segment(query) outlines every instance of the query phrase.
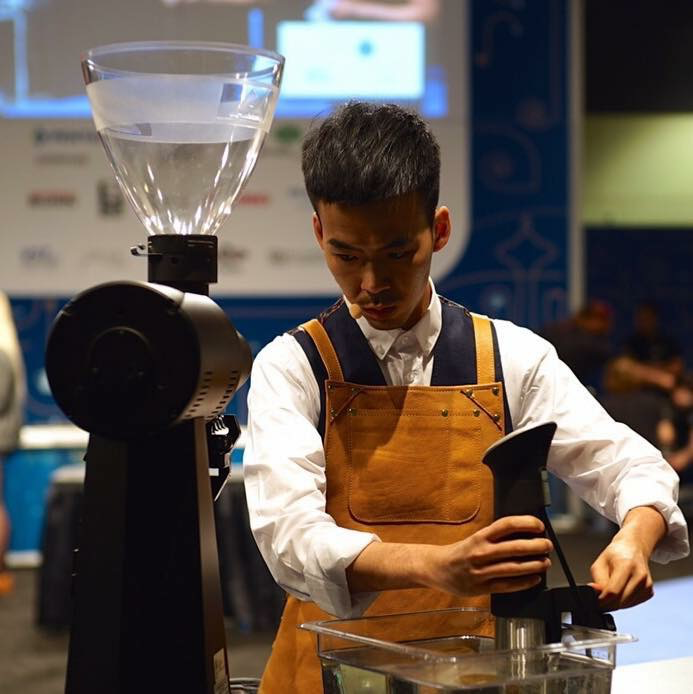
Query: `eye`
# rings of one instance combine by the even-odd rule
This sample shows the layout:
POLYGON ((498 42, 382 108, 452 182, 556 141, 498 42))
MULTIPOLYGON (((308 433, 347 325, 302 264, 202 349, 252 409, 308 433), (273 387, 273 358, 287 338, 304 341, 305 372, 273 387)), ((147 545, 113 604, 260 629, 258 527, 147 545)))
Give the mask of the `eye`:
POLYGON ((389 258, 393 259, 394 260, 400 260, 406 258, 410 253, 410 251, 395 251, 397 252, 392 252, 388 254, 389 258))
POLYGON ((335 256, 341 260, 343 262, 349 263, 352 262, 357 259, 356 256, 345 254, 335 254, 335 256))

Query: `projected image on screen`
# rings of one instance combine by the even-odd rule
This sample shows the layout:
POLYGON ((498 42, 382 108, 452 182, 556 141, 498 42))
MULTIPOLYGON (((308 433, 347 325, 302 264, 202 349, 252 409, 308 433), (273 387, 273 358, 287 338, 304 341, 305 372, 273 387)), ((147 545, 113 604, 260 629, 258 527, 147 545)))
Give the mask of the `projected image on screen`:
POLYGON ((17 118, 90 117, 90 113, 80 78, 79 53, 87 48, 115 42, 151 40, 184 40, 232 42, 276 50, 286 56, 286 68, 277 117, 310 117, 350 98, 394 101, 418 108, 429 119, 449 116, 447 76, 456 65, 449 66, 450 57, 442 54, 445 0, 317 0, 313 3, 294 0, 97 0, 0 0, 0 117, 17 118))
POLYGON ((281 22, 278 27, 277 49, 287 58, 282 94, 287 98, 353 98, 421 99, 425 92, 425 42, 423 26, 417 23, 350 22, 321 23, 307 22, 281 22), (407 52, 400 51, 400 46, 407 46, 407 52), (322 57, 316 62, 316 53, 322 57))

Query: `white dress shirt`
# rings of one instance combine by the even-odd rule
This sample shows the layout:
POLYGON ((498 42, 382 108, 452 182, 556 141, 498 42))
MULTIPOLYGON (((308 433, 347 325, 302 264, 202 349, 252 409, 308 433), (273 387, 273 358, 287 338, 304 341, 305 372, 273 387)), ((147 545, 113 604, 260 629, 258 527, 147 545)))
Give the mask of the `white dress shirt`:
MULTIPOLYGON (((339 527, 325 509, 325 455, 317 427, 320 411, 320 391, 306 355, 295 338, 284 333, 262 349, 253 363, 249 396, 248 439, 244 456, 244 475, 251 527, 261 552, 279 586, 299 598, 312 600, 329 613, 341 617, 359 616, 373 600, 373 594, 350 595, 344 571, 369 543, 380 540, 375 534, 339 527)), ((687 525, 677 504, 678 477, 656 448, 623 424, 614 421, 558 357, 552 345, 529 330, 501 320, 494 320, 513 429, 551 420, 558 424, 547 466, 593 508, 620 525, 630 508, 646 505, 656 506, 668 524, 668 533, 651 557, 662 564, 688 554, 687 525)), ((441 303, 433 288, 431 303, 422 319, 410 330, 376 330, 362 317, 357 322, 377 358, 388 385, 430 385, 433 363, 433 349, 441 329, 441 303)))

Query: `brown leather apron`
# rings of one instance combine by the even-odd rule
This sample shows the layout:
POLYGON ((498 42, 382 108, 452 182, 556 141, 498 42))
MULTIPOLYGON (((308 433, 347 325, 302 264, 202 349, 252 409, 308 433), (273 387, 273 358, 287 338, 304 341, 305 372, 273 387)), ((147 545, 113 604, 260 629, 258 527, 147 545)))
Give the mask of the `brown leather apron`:
MULTIPOLYGON (((326 510, 340 526, 377 534, 383 542, 445 544, 461 540, 493 522, 492 475, 480 460, 485 450, 505 433, 502 384, 495 380, 494 353, 490 320, 473 314, 477 362, 477 384, 449 386, 367 386, 345 382, 337 355, 324 327, 315 319, 302 326, 314 340, 327 371, 325 451, 326 459, 326 510)), ((260 688, 261 694, 319 694, 322 690, 322 678, 314 634, 297 628, 302 623, 333 618, 314 604, 289 596, 260 688)), ((488 596, 461 598, 431 589, 383 590, 366 612, 367 616, 467 606, 488 607, 488 596)))

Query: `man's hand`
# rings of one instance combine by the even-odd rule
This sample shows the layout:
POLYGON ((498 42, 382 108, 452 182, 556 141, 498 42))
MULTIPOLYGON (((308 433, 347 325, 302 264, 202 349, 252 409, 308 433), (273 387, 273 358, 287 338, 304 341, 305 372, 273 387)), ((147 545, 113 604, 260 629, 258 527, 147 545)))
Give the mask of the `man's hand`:
POLYGON ((429 545, 386 543, 375 542, 368 545, 347 569, 347 580, 352 593, 418 587, 429 587, 460 596, 512 592, 526 589, 538 584, 551 563, 547 556, 553 549, 552 543, 544 537, 528 539, 507 539, 518 534, 541 534, 544 530, 543 522, 532 516, 512 516, 498 520, 462 541, 446 545, 429 545))
POLYGON ((529 539, 506 539, 517 534, 541 534, 544 530, 543 522, 532 516, 510 516, 498 520, 464 540, 453 544, 437 547, 427 578, 428 585, 460 596, 513 592, 530 588, 539 583, 542 576, 551 565, 548 555, 553 549, 552 543, 544 537, 529 539))
POLYGON ((627 514, 622 527, 591 567, 591 572, 594 582, 589 585, 599 592, 599 601, 601 609, 610 610, 631 607, 647 600, 654 594, 653 583, 649 568, 649 558, 656 545, 666 532, 666 524, 660 513, 652 507, 636 507, 627 514))

